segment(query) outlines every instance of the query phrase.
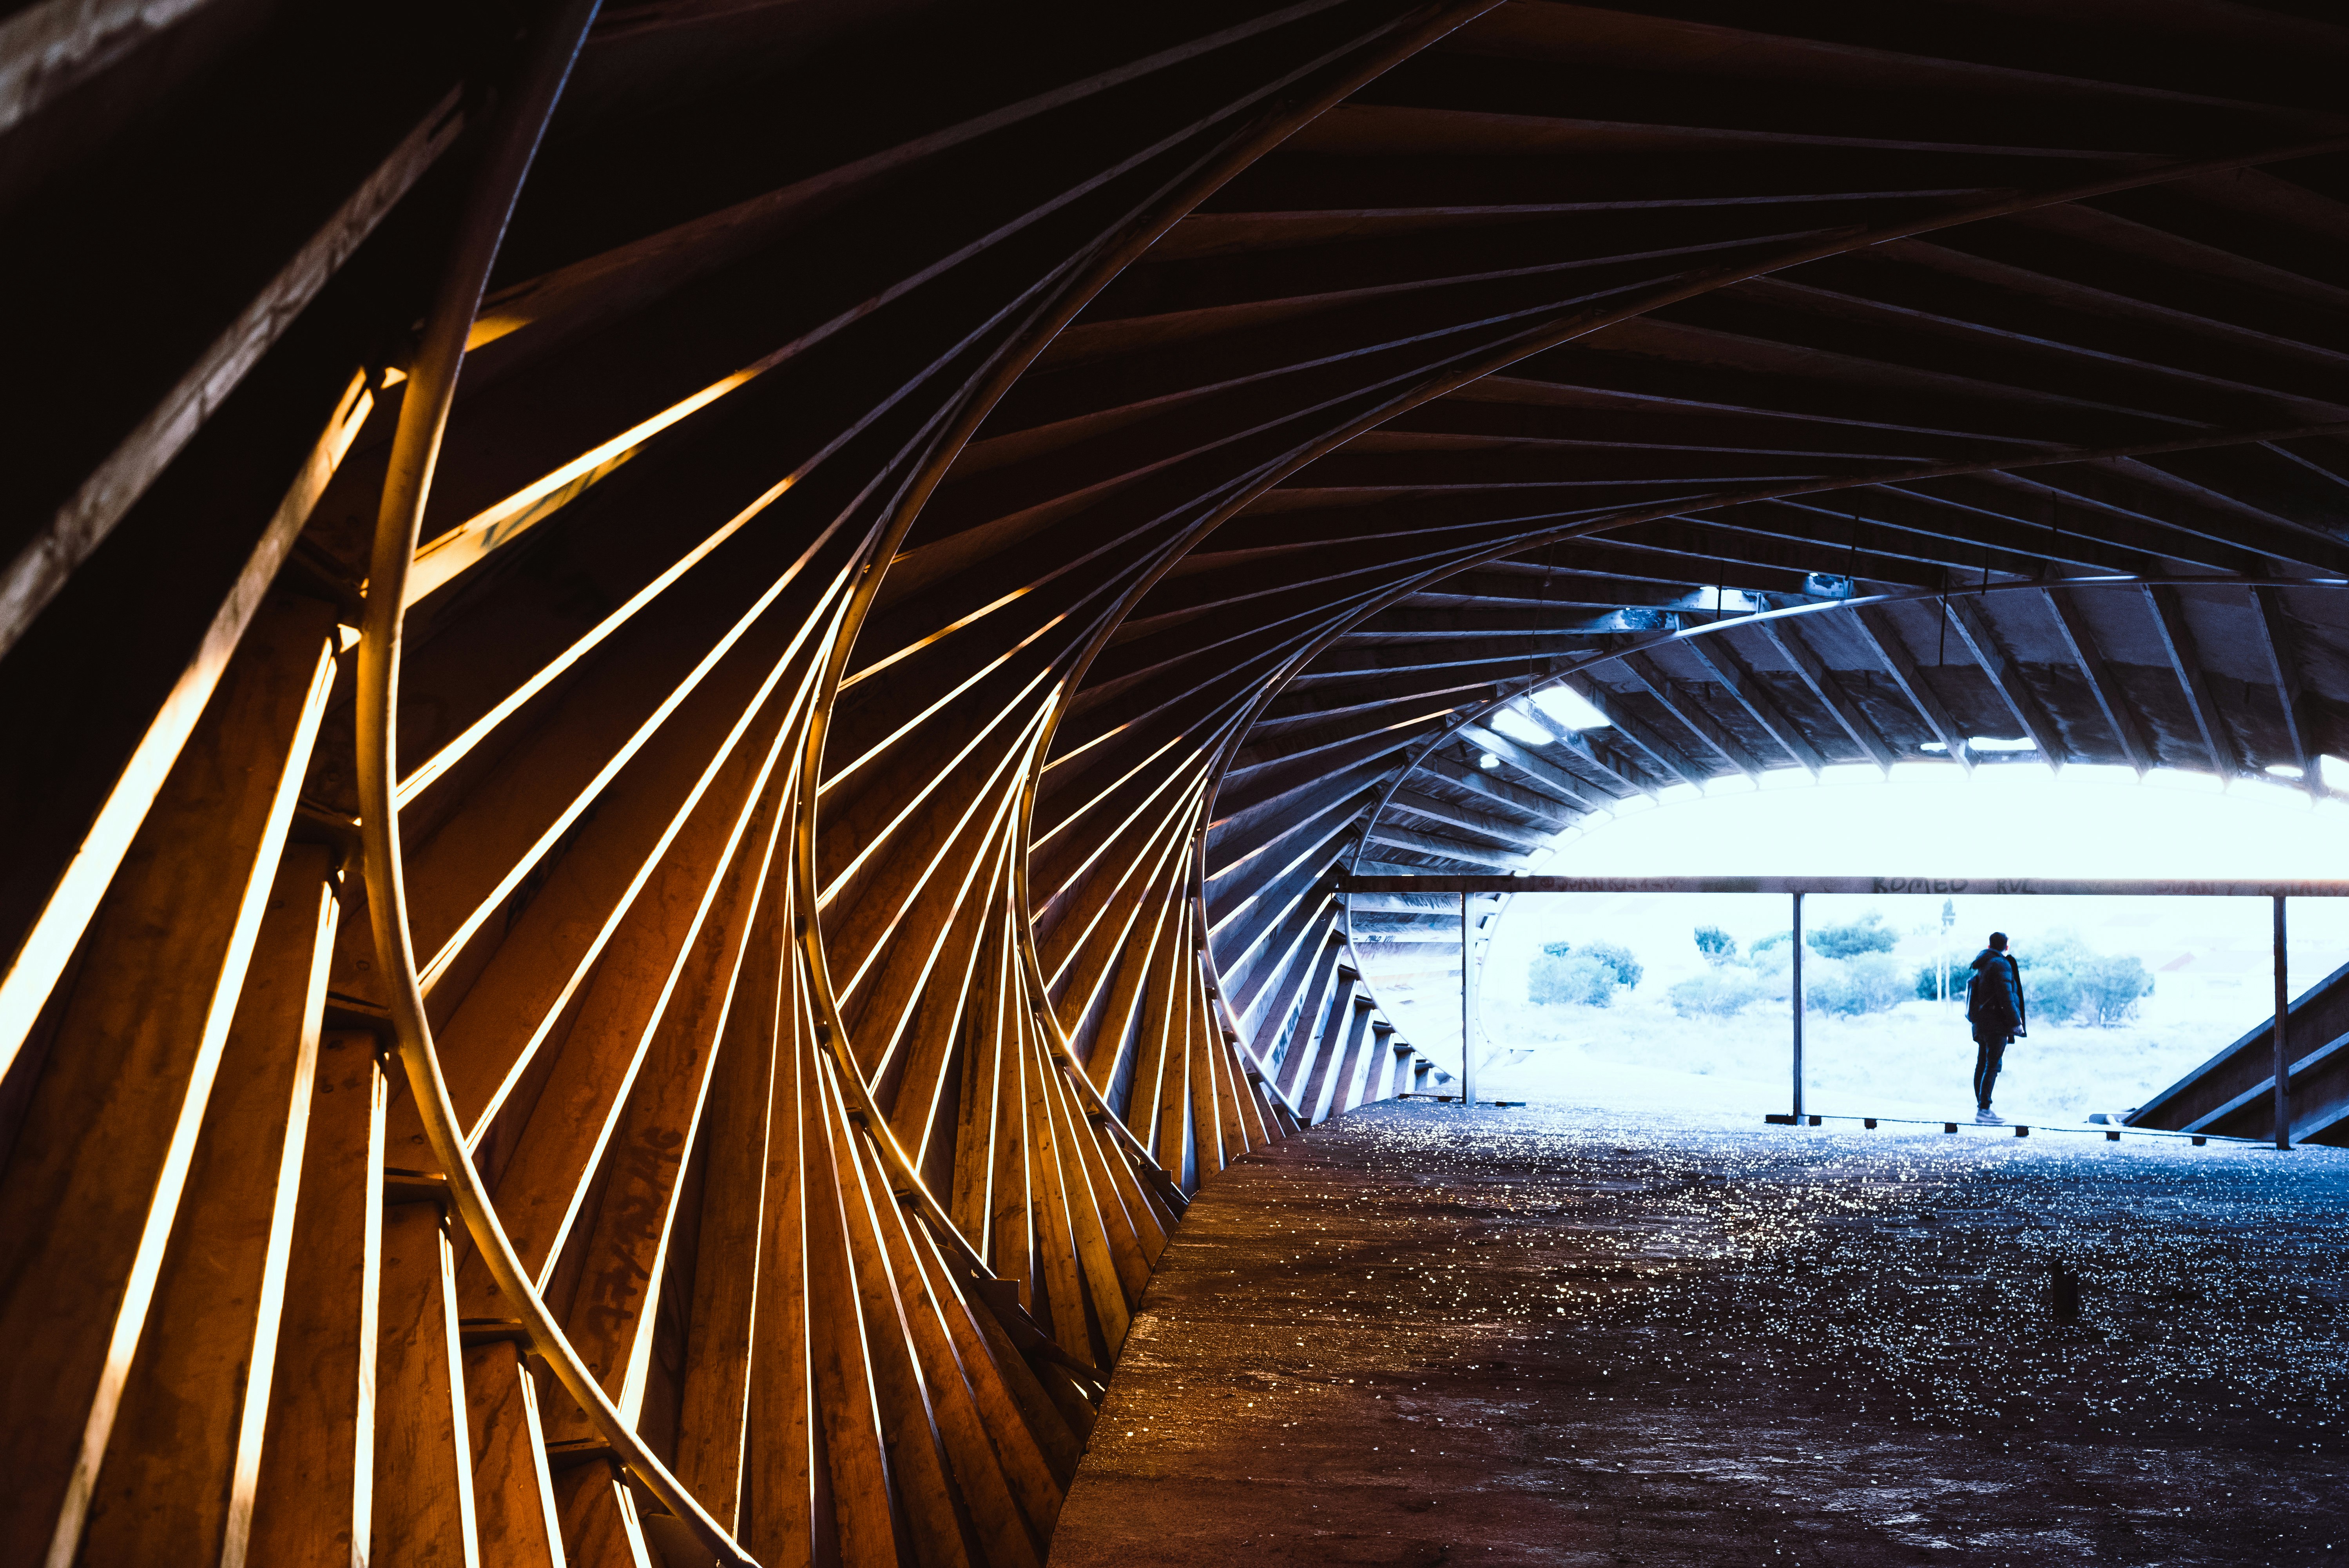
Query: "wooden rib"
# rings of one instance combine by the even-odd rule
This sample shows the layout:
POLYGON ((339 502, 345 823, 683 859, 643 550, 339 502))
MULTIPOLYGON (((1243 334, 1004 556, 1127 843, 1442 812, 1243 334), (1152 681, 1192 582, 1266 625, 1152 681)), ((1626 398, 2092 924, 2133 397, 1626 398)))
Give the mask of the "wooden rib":
POLYGON ((849 1237, 849 1197, 839 1185, 837 1143, 851 1133, 834 1116, 833 1092, 823 1081, 826 1065, 814 1054, 812 1029, 801 1044, 807 1272, 806 1308, 815 1406, 822 1417, 821 1462, 825 1464, 841 1560, 853 1568, 894 1568, 898 1561, 894 1515, 898 1506, 898 1486, 887 1460, 888 1430, 872 1371, 872 1355, 849 1237))
POLYGON ((2314 799, 2322 799, 2326 792, 2312 733, 2293 640, 2286 621, 2278 588, 2255 588, 2251 591, 2261 634, 2261 645, 2281 713, 2284 735, 2302 774, 2302 786, 2314 799))
POLYGON ((223 600, 89 822, 62 874, 0 976, 0 1075, 8 1072, 42 1001, 55 985, 133 838, 311 514, 374 407, 364 370, 354 374, 223 600))
MULTIPOLYGON (((762 1563, 810 1561, 819 1549, 819 1517, 832 1508, 827 1457, 819 1451, 825 1426, 816 1407, 815 1344, 811 1324, 811 1231, 827 1216, 811 1210, 808 1129, 817 1102, 806 1075, 813 1059, 810 1009, 801 965, 783 961, 773 1043, 766 1156, 761 1172, 760 1241, 743 1398, 742 1496, 753 1499, 744 1542, 762 1563)), ((799 918, 785 877, 781 929, 799 918)))
POLYGON ((326 607, 304 601, 271 607, 255 624, 123 860, 88 940, 94 944, 46 1062, 0 1191, 0 1251, 16 1262, 0 1303, 0 1337, 17 1347, 0 1385, 10 1409, 54 1411, 53 1420, 13 1423, 0 1444, 14 1481, 0 1517, 0 1556, 64 1564, 73 1559, 156 1284, 198 1136, 333 671, 326 607), (130 974, 171 979, 141 992, 104 978, 130 974))
POLYGON ((2177 678, 2213 773, 2222 779, 2233 777, 2241 768, 2231 736, 2218 708, 2177 589, 2166 587, 2149 587, 2144 589, 2172 670, 2177 678))
POLYGON ((82 1550, 91 1562, 168 1559, 191 1542, 221 1542, 223 1560, 244 1558, 276 1359, 296 1203, 316 1068, 321 1014, 337 910, 329 850, 296 843, 283 853, 212 1086, 150 1311, 169 1333, 143 1335, 124 1389, 82 1550))
POLYGON ((2124 755, 2140 776, 2158 763, 2158 758, 2127 695, 2104 657, 2081 610, 2069 592, 2050 588, 2043 595, 2055 618, 2065 646, 2086 679, 2106 721, 2124 755))
MULTIPOLYGON (((82 564, 94 555, 129 510, 345 261, 456 139, 463 126, 455 88, 429 109, 308 241, 296 250, 233 321, 188 366, 150 410, 0 572, 0 656, 5 656, 82 564)), ((298 521, 278 546, 290 545, 298 521)))
POLYGON ((773 1125, 778 1030, 784 1027, 780 997, 788 877, 769 876, 764 884, 735 978, 699 1137, 705 1158, 678 1425, 677 1475, 739 1540, 750 1431, 749 1419, 754 1336, 762 1289, 772 1290, 779 1269, 786 1290, 796 1289, 795 1261, 768 1256, 765 1194, 771 1142, 783 1135, 773 1125), (701 1258, 730 1260, 726 1266, 699 1267, 701 1258))
POLYGON ((390 1202, 383 1220, 380 1335, 378 1342, 375 1383, 378 1396, 370 1560, 474 1565, 481 1562, 472 1492, 472 1461, 458 1315, 454 1262, 445 1212, 437 1196, 390 1202))
POLYGON ((2071 759, 2071 752, 2063 741, 2051 717, 2023 679, 2019 666, 2009 657, 2002 640, 1979 604, 1962 596, 1946 601, 1945 608, 1960 636, 1996 692, 2019 724, 2051 765, 2058 766, 2071 759))
POLYGON ((1889 770, 1896 757, 1845 688, 1837 672, 1826 666, 1791 620, 1772 618, 1760 620, 1759 629, 1795 670, 1813 694, 1833 716, 1856 745, 1882 769, 1889 770))
POLYGON ((1872 653, 1878 659, 1925 724, 1942 741, 1947 754, 1969 776, 1974 765, 1965 734, 1929 683, 1895 626, 1878 610, 1863 607, 1855 613, 1851 623, 1872 653))
POLYGON ((534 1379, 520 1347, 501 1325, 501 1336, 466 1345, 463 1357, 467 1428, 471 1442, 472 1487, 478 1535, 496 1561, 527 1568, 564 1568, 558 1511, 534 1379))
POLYGON ((826 1063, 816 1075, 826 1100, 823 1113, 840 1199, 857 1308, 864 1317, 865 1373, 886 1434, 886 1460, 918 1561, 967 1568, 976 1556, 959 1517, 966 1509, 979 1516, 988 1543, 1000 1547, 1024 1545, 1024 1536, 989 1453, 978 1449, 967 1456, 964 1488, 955 1486, 930 1384, 922 1372, 905 1309, 879 1237, 879 1206, 895 1207, 884 1189, 877 1203, 861 1140, 826 1063))
POLYGON ((1793 761, 1816 776, 1825 765, 1824 759, 1805 736, 1801 726, 1787 715, 1775 698, 1727 641, 1727 633, 1688 639, 1681 646, 1691 654, 1793 761))
POLYGON ((275 1351, 277 1366, 264 1407, 250 1529, 242 1555, 222 1554, 223 1568, 290 1562, 349 1561, 372 1531, 377 1352, 387 1085, 372 1033, 327 1032, 320 1041, 275 1351))

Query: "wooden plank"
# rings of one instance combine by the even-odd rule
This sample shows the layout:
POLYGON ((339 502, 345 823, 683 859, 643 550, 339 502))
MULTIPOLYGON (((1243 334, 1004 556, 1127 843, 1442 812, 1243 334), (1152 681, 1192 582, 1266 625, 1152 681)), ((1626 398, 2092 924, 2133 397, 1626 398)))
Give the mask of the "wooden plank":
POLYGON ((1000 1492, 1001 1501, 985 1504, 994 1525, 981 1537, 992 1562, 999 1548, 987 1534, 1002 1537, 1001 1550, 1016 1562, 1024 1549, 1031 1561, 1041 1552, 1065 1495, 1065 1483, 1030 1423, 1047 1418, 1071 1459, 1076 1447, 1043 1390, 1023 1361, 999 1362, 972 1317, 987 1311, 966 1298, 921 1222, 902 1207, 877 1208, 895 1284, 920 1347, 926 1376, 939 1394, 939 1407, 958 1487, 1000 1492), (1024 1525, 1025 1545, 1010 1526, 1024 1525))
POLYGON ((85 561, 88 560, 202 425, 385 216, 458 137, 463 120, 458 110, 461 89, 451 89, 412 129, 160 396, 146 416, 84 480, 76 491, 0 571, 0 655, 5 655, 85 561))
POLYGON ((1814 652, 1792 619, 1765 618, 1759 620, 1758 628, 1795 670, 1809 689, 1858 747, 1882 769, 1889 769, 1896 758, 1860 708, 1849 696, 1837 675, 1814 652))
POLYGON ((2322 799, 2325 793, 2292 635, 2287 623, 2278 589, 2251 589, 2261 633, 2261 646, 2280 707, 2284 732, 2294 763, 2302 771, 2302 784, 2313 799, 2322 799))
POLYGON ((1050 1077, 1054 1076, 1044 1043, 1037 1036, 1034 1018, 1023 1010, 1019 1012, 1027 1102, 1025 1124, 1030 1142, 1030 1209, 1050 1306, 1048 1330, 1061 1347, 1080 1362, 1097 1362, 1086 1321, 1083 1277, 1080 1266, 1071 1185, 1055 1130, 1050 1077))
POLYGON ((1190 1057, 1189 1109, 1196 1182, 1202 1184, 1221 1171, 1241 1147, 1230 1147, 1226 1115, 1233 1110, 1216 1070, 1221 1041, 1196 961, 1185 968, 1191 985, 1191 1020, 1187 1041, 1190 1057))
MULTIPOLYGON (((940 1294, 921 1272, 910 1230, 916 1223, 901 1204, 881 1202, 878 1191, 872 1191, 872 1210, 883 1255, 876 1276, 897 1306, 931 1404, 942 1454, 972 1526, 978 1562, 1039 1568, 1050 1524, 1040 1530, 1029 1506, 1041 1507, 1048 1521, 1057 1508, 1058 1490, 1032 1443, 999 1442, 989 1432, 989 1410, 981 1401, 978 1385, 993 1380, 992 1366, 968 1360, 947 1324, 948 1314, 966 1308, 957 1297, 940 1294), (1024 1462, 1038 1490, 1024 1500, 1009 1470, 1010 1463, 1024 1462)), ((1016 1410, 1005 1402, 992 1411, 1009 1438, 1026 1435, 1016 1410)))
POLYGON ((2140 776, 2159 763, 2155 749, 2127 695, 2106 660, 2082 612, 2068 593, 2051 588, 2042 594, 2054 614, 2064 644, 2087 680, 2100 710, 2124 754, 2140 776))
POLYGON ((891 1127, 917 1169, 926 1169, 932 1142, 947 1110, 944 1094, 957 1039, 963 1033, 968 1012, 977 991, 988 916, 995 905, 1013 847, 1008 833, 996 839, 991 855, 974 866, 973 882, 962 892, 932 965, 925 971, 905 1067, 888 1112, 891 1127))
POLYGON ((828 1069, 809 1041, 803 1043, 803 1166, 806 1198, 806 1308, 815 1406, 821 1416, 822 1450, 840 1560, 848 1568, 899 1568, 895 1518, 900 1508, 897 1482, 887 1459, 888 1429, 874 1381, 856 1270, 847 1232, 847 1198, 838 1180, 834 1146, 849 1130, 831 1113, 832 1096, 822 1076, 828 1069))
POLYGON ((1734 736, 1695 704, 1673 697, 1671 678, 1648 654, 1630 653, 1619 659, 1619 665, 1672 718, 1730 766, 1758 781, 1762 770, 1759 763, 1734 736))
POLYGON ((171 1332, 142 1335, 101 1471, 82 1552, 88 1563, 165 1561, 196 1542, 220 1542, 222 1558, 241 1562, 244 1556, 273 1377, 317 1057, 320 1020, 336 919, 332 852, 318 845, 290 844, 281 858, 211 1095, 150 1311, 171 1332))
POLYGON ((645 1540, 633 1495, 610 1459, 597 1456, 558 1472, 554 1482, 567 1568, 657 1568, 645 1540))
POLYGON ((1961 596, 1946 600, 1944 607, 1962 640, 2022 729, 2050 763, 2058 765, 2073 759, 2050 715, 2023 679, 2019 665, 2013 660, 1982 606, 1969 597, 1961 596))
POLYGON ((1800 724, 1784 710, 1775 696, 1729 643, 1727 632, 1685 639, 1680 645, 1714 678, 1795 763, 1816 775, 1826 763, 1806 736, 1800 724))
POLYGON ((887 1437, 887 1455, 912 1553, 917 1562, 963 1568, 984 1560, 966 1536, 961 1515, 968 1509, 990 1545, 1025 1544, 1025 1532, 996 1471, 993 1486, 983 1486, 992 1453, 970 1452, 965 1468, 973 1490, 959 1489, 953 1480, 931 1386, 922 1370, 905 1303, 900 1299, 879 1232, 881 1206, 895 1207, 885 1184, 878 1182, 861 1134, 849 1119, 844 1095, 831 1073, 820 1068, 836 1181, 839 1185, 857 1303, 863 1314, 867 1372, 887 1437))
POLYGON ((995 911, 987 923, 976 984, 967 1010, 963 1029, 961 1081, 949 1212, 957 1228, 982 1257, 989 1255, 996 1167, 994 1138, 1004 1073, 1001 1057, 1002 1019, 1009 961, 1002 918, 995 911))
POLYGON ((999 1004, 994 1015, 998 1038, 993 1049, 996 1064, 995 1116, 988 1130, 992 1168, 986 1257, 998 1276, 1016 1284, 1021 1307, 1034 1310, 1038 1256, 1033 1202, 1034 1156, 1028 1122, 1028 1080, 1033 1069, 1022 1040, 1027 1024, 1019 1002, 1020 984, 1010 922, 1018 917, 1006 910, 999 940, 1004 961, 999 1004))
POLYGON ((377 1408, 370 1562, 426 1564, 435 1568, 480 1568, 481 1555, 472 1496, 472 1453, 465 1394, 453 1256, 447 1217, 439 1200, 388 1202, 383 1221, 378 1332, 375 1374, 377 1408))
MULTIPOLYGON (((589 1263, 564 1316, 565 1335, 624 1412, 640 1408, 652 1345, 655 1313, 667 1263, 680 1178, 697 1139, 719 1036, 734 997, 751 917, 764 891, 783 814, 771 791, 740 833, 644 1054, 644 1064, 617 1117, 611 1142, 611 1168, 585 1240, 589 1263)), ((587 1427, 561 1418, 549 1424, 558 1438, 589 1436, 587 1427)))
MULTIPOLYGON (((686 944, 728 844, 775 763, 795 693, 777 691, 787 675, 808 676, 787 658, 764 670, 727 665, 725 678, 704 683, 676 717, 663 744, 625 769, 594 801, 598 810, 543 878, 439 1033, 452 1104, 473 1138, 498 1112, 582 985, 592 987, 585 1039, 576 1026, 563 1046, 566 1058, 576 1043, 584 1058, 616 1048, 611 1039, 636 1039, 657 1009, 664 980, 686 944)), ((614 1081, 589 1068, 582 1094, 591 1100, 614 1081)), ((502 853, 500 845, 481 845, 481 853, 502 853)))
POLYGON ((1930 685, 1895 625, 1878 610, 1864 607, 1855 611, 1850 623, 1893 678, 1914 710, 1943 744, 1947 754, 1969 776, 1975 764, 1967 744, 1967 735, 1930 685))
POLYGON ((796 1259, 774 1259, 766 1253, 766 1191, 771 1140, 786 1136, 772 1125, 784 943, 790 940, 783 914, 790 877, 770 876, 750 932, 711 1083, 701 1140, 706 1150, 697 1251, 692 1289, 682 1383, 676 1474, 722 1525, 740 1538, 754 1335, 762 1282, 778 1267, 786 1268, 786 1288, 797 1291, 796 1259))
POLYGON ((1563 683, 1608 717, 1615 732, 1649 760, 1660 775, 1702 788, 1708 775, 1682 749, 1631 715, 1618 695, 1586 674, 1565 676, 1563 683))
POLYGON ((377 1343, 387 1084, 372 1033, 329 1032, 321 1036, 289 1254, 285 1293, 255 1481, 249 1545, 242 1561, 222 1558, 223 1568, 292 1563, 364 1563, 372 1529, 377 1343))
MULTIPOLYGON (((541 1288, 581 1213, 587 1182, 599 1167, 627 1111, 629 1094, 656 1046, 671 1038, 671 1007, 680 1006, 680 1019, 723 1002, 723 994, 708 995, 709 975, 719 971, 719 949, 738 940, 750 895, 728 881, 726 872, 758 820, 766 784, 781 756, 781 713, 766 717, 764 745, 739 747, 636 895, 595 972, 585 1012, 566 1039, 494 1186, 501 1216, 523 1265, 537 1272, 541 1288)), ((493 1288, 479 1255, 468 1253, 462 1275, 468 1299, 480 1299, 493 1288)), ((554 1415, 550 1425, 564 1430, 564 1418, 554 1415)))
POLYGON ((1195 1189, 1201 1174, 1194 1143, 1190 1096, 1186 1091, 1194 1041, 1193 1014, 1199 998, 1197 981, 1190 956, 1195 909, 1187 899, 1174 907, 1173 929, 1157 982, 1165 993, 1163 1059, 1155 1083, 1158 1114, 1154 1132, 1153 1151, 1159 1163, 1186 1192, 1195 1189))
POLYGON ((2177 676, 2213 774, 2223 779, 2231 778, 2242 769, 2231 735, 2218 707, 2177 589, 2169 587, 2148 587, 2143 590, 2154 615, 2172 671, 2177 676))
MULTIPOLYGON (((811 1097, 805 1081, 811 1037, 802 965, 786 951, 782 962, 761 1206, 761 1226, 745 1404, 741 1496, 757 1500, 738 1539, 763 1564, 807 1562, 816 1557, 818 1498, 820 1422, 814 1407, 807 1255, 806 1131, 811 1097)), ((797 910, 787 883, 781 929, 788 931, 797 910)))
POLYGON ((0 1435, 0 1459, 13 1481, 0 1500, 0 1561, 68 1563, 75 1555, 183 1189, 185 1179, 333 671, 330 608, 304 599, 269 606, 257 618, 119 869, 87 940, 91 943, 0 1187, 0 1251, 13 1265, 0 1290, 0 1341, 14 1347, 0 1370, 0 1407, 50 1412, 48 1420, 10 1422, 0 1435))
MULTIPOLYGON (((1060 1163, 1083 1275, 1107 1359, 1113 1360, 1130 1324, 1131 1311, 1149 1276, 1149 1261, 1142 1251, 1124 1198, 1108 1179, 1103 1153, 1074 1099, 1072 1086, 1048 1064, 1039 1075, 1051 1140, 1060 1163)), ((1102 1356, 1092 1356, 1097 1365, 1107 1365, 1102 1356)))
MULTIPOLYGON (((1312 971, 1299 1002, 1295 1023, 1278 1067, 1277 1086, 1286 1096, 1294 1088, 1320 1029, 1324 996, 1348 944, 1342 929, 1332 930, 1312 965, 1312 971)), ((1260 1054, 1276 1035, 1284 1016, 1268 1012, 1258 1044, 1260 1054)))
POLYGON ((374 406, 363 369, 347 383, 317 440, 195 649, 86 826, 46 901, 0 975, 0 1074, 6 1074, 36 1014, 56 983, 174 763, 317 502, 374 406))
POLYGON ((1178 838, 1169 837, 1155 872, 1137 891, 1134 914, 1117 950, 1102 954, 1105 965, 1114 957, 1115 972, 1089 1040, 1077 1032, 1082 1017, 1072 1017, 1069 1008, 1075 990, 1063 996, 1061 1018, 1090 1081, 1112 1106, 1118 1103, 1123 1082, 1127 1126, 1147 1143, 1145 1100, 1154 1101, 1163 1039, 1154 1032, 1163 1021, 1152 979, 1163 969, 1182 877, 1178 838))
POLYGON ((467 1428, 471 1448, 472 1485, 478 1534, 487 1559, 498 1568, 564 1568, 560 1521, 534 1381, 518 1341, 503 1337, 469 1345, 463 1353, 467 1428))

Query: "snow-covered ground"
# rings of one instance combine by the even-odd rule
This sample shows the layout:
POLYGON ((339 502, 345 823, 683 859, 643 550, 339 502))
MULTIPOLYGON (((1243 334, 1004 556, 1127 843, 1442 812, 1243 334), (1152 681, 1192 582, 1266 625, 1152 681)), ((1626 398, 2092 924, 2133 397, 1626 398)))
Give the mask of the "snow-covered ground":
MULTIPOLYGON (((2222 795, 2079 768, 2053 783, 2041 769, 1986 769, 1971 787, 1946 769, 1903 786, 1858 782, 1701 799, 1628 815, 1567 842, 1541 870, 1570 874, 1825 874, 2141 877, 2230 875, 2349 878, 2349 809, 2247 783, 2222 795)), ((1519 896, 1493 925, 1480 968, 1479 1022, 1495 1056, 1480 1072, 1479 1094, 1661 1109, 1783 1111, 1790 1099, 1789 1005, 1766 1000, 1727 1017, 1682 1018, 1667 999, 1671 986, 1705 970, 1692 934, 1698 926, 1721 926, 1744 948, 1788 927, 1788 899, 1758 895, 1519 896), (1608 1008, 1531 1004, 1525 977, 1546 942, 1628 947, 1646 973, 1608 1008)), ((2096 952, 2137 956, 2157 981, 2131 1020, 2109 1029, 2040 1023, 2010 1049, 1996 1103, 2010 1120, 2069 1121, 2135 1106, 2267 1018, 2271 1009, 2271 913, 2266 899, 1956 896, 1947 952, 1960 971, 1993 928, 2010 932, 2020 953, 2069 930, 2096 952)), ((1849 1020, 1810 1012, 1805 1028, 1808 1111, 1938 1118, 1971 1115, 1973 1048, 1960 1008, 1908 1001, 1889 1012, 1849 1020)), ((1941 951, 1940 897, 1808 897, 1805 926, 1813 931, 1878 913, 1900 937, 1894 957, 1908 976, 1941 951)), ((2296 995, 2349 961, 2349 899, 2303 898, 2291 904, 2290 987, 2296 995)), ((1456 977, 1426 972, 1380 991, 1426 1011, 1432 1056, 1457 1053, 1456 977)))

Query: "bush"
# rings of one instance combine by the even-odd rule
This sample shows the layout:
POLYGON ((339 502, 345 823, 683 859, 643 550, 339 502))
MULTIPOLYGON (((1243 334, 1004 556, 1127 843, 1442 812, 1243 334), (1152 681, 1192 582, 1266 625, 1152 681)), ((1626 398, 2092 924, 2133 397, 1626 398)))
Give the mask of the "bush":
POLYGON ((1816 976, 1806 975, 1806 1009, 1843 1016, 1858 1016, 1889 1010, 1904 999, 1908 988, 1894 961, 1866 951, 1857 958, 1821 965, 1816 976))
POLYGON ((2103 1027, 2116 1026, 2136 1012, 2139 1000, 2152 992, 2155 981, 2137 957, 2124 955, 2095 955, 2074 966, 2069 974, 2077 996, 2071 1015, 2074 1022, 2103 1027))
POLYGON ((1616 990, 1636 988, 1644 974, 1643 968, 1630 950, 1616 944, 1596 943, 1578 949, 1570 942, 1545 943, 1541 956, 1535 960, 1528 971, 1528 998, 1537 1005, 1570 1004, 1610 1006, 1616 990))
POLYGON ((1625 989, 1636 988, 1644 975, 1644 969, 1629 950, 1616 944, 1596 943, 1583 948, 1582 952, 1609 966, 1615 973, 1619 983, 1625 989))
POLYGON ((1693 939, 1696 946, 1707 963, 1720 965, 1734 960, 1738 953, 1737 942, 1723 929, 1716 926, 1706 926, 1694 929, 1693 939))
MULTIPOLYGON (((2142 998, 2153 992, 2155 981, 2140 960, 2133 956, 2098 954, 2073 932, 2059 931, 2036 943, 2018 943, 2016 953, 2030 1022, 2111 1027, 2133 1017, 2142 998)), ((1951 981, 1954 994, 1962 1002, 1972 972, 1962 961, 1952 963, 1951 981)), ((1931 998, 1932 966, 1929 964, 1919 975, 1917 995, 1931 998)))
POLYGON ((1599 1007, 1610 1006, 1619 982, 1614 968, 1591 953, 1547 954, 1533 964, 1528 980, 1528 999, 1537 1005, 1575 1004, 1599 1007))
POLYGON ((1871 910, 1857 921, 1842 926, 1820 928, 1808 935, 1806 942, 1815 951, 1828 959, 1844 960, 1865 954, 1889 952, 1898 945, 1898 934, 1886 927, 1881 913, 1871 910))
POLYGON ((1723 964, 1671 987, 1667 995, 1674 1010, 1684 1018, 1728 1016, 1762 999, 1765 990, 1759 977, 1748 969, 1723 964))
MULTIPOLYGON (((1918 971, 1915 985, 1915 996, 1918 1000, 1934 1001, 1940 998, 1940 961, 1937 958, 1927 961, 1918 971)), ((1963 957, 1952 956, 1950 961, 1949 980, 1951 996, 1961 1002, 1964 999, 1966 987, 1971 974, 1963 957)))

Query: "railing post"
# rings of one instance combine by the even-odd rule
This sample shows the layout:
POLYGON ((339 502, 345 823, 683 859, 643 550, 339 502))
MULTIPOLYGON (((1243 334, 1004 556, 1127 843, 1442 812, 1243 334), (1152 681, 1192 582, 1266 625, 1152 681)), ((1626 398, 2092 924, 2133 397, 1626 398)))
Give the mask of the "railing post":
POLYGON ((2273 1134, 2276 1149, 2290 1149, 2291 1119, 2289 1083, 2288 1021, 2289 993, 2285 896, 2273 895, 2273 976, 2274 1009, 2272 1023, 2273 1054, 2273 1134))
POLYGON ((1469 919, 1469 894, 1464 889, 1459 895, 1461 940, 1460 958, 1461 978, 1461 1020, 1463 1037, 1462 1096, 1464 1106, 1472 1106, 1475 1099, 1475 1071, 1470 1031, 1471 961, 1471 937, 1469 919))
POLYGON ((1792 1113, 1798 1121, 1805 1114, 1804 1093, 1804 1035, 1805 1004, 1803 979, 1804 934, 1803 929, 1803 892, 1792 893, 1792 1113))

